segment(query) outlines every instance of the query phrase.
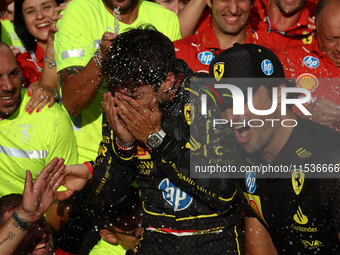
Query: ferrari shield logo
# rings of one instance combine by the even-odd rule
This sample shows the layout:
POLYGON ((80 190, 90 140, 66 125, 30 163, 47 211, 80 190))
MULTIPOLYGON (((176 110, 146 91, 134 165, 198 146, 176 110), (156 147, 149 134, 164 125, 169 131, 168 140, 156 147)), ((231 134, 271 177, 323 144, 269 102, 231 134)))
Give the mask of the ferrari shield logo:
POLYGON ((186 104, 184 108, 184 113, 185 119, 188 125, 191 125, 193 122, 195 116, 194 112, 194 108, 193 104, 186 104))
MULTIPOLYGON (((312 44, 313 40, 313 36, 311 35, 309 35, 309 36, 302 39, 304 45, 305 44, 312 44)), ((303 31, 303 34, 309 34, 309 32, 305 31, 303 31)))
POLYGON ((33 127, 29 125, 19 125, 18 128, 18 135, 21 141, 21 142, 25 143, 29 142, 31 137, 33 133, 33 127))
POLYGON ((292 183, 293 189, 297 196, 298 195, 299 195, 302 190, 304 182, 305 177, 305 173, 301 170, 300 170, 297 169, 292 172, 292 183))
POLYGON ((224 62, 219 62, 215 64, 213 68, 213 70, 214 76, 217 81, 220 81, 223 76, 224 72, 224 62))

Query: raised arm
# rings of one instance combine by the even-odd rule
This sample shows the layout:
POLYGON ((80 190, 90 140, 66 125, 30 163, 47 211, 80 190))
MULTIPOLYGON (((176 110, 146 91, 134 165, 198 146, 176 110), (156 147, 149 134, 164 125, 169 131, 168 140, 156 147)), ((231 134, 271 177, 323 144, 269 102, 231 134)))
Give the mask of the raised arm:
MULTIPOLYGON (((211 178, 208 182, 206 178, 190 178, 190 165, 194 157, 197 161, 197 165, 206 165, 206 161, 215 162, 216 159, 222 157, 225 159, 234 157, 233 153, 226 152, 232 150, 234 145, 225 132, 224 134, 218 133, 219 139, 215 139, 217 134, 213 132, 212 121, 202 116, 195 115, 195 125, 191 124, 186 127, 190 136, 180 141, 175 138, 167 127, 171 125, 162 123, 162 114, 155 102, 151 102, 152 110, 144 107, 131 97, 117 93, 115 101, 118 109, 119 116, 123 121, 126 127, 139 143, 146 144, 150 134, 157 133, 163 128, 166 134, 163 141, 159 147, 149 152, 157 166, 157 169, 170 179, 174 184, 212 209, 216 211, 223 211, 229 208, 234 201, 236 194, 235 185, 232 180, 228 180, 220 178, 211 178), (195 153, 191 153, 190 146, 195 153), (222 147, 221 141, 226 144, 222 147), (222 154, 217 151, 226 151, 222 154)), ((201 97, 197 96, 194 105, 198 105, 201 97)), ((212 116, 219 116, 219 112, 215 110, 212 116)), ((127 140, 123 143, 131 142, 131 140, 127 140)))
POLYGON ((54 35, 58 30, 56 27, 56 21, 62 18, 61 11, 66 9, 67 3, 63 3, 54 9, 54 14, 51 19, 51 23, 48 35, 46 48, 42 72, 40 80, 36 82, 30 84, 27 90, 28 95, 32 95, 30 100, 26 107, 28 113, 33 112, 37 107, 37 112, 41 111, 41 110, 47 103, 49 108, 59 99, 58 86, 58 77, 57 73, 55 57, 54 48, 54 35))
POLYGON ((18 208, 0 229, 0 249, 2 255, 8 255, 12 254, 20 244, 23 239, 28 232, 28 229, 32 224, 40 219, 51 205, 56 191, 61 184, 63 180, 62 172, 64 171, 65 167, 63 159, 54 158, 43 170, 33 184, 31 172, 27 170, 26 175, 25 186, 23 194, 23 202, 18 208))
POLYGON ((179 22, 182 35, 182 38, 184 38, 195 33, 197 24, 203 12, 206 5, 206 0, 190 0, 186 5, 178 14, 179 22))
POLYGON ((106 50, 110 45, 112 40, 116 35, 109 32, 105 32, 102 38, 102 42, 101 46, 93 56, 85 67, 79 66, 72 66, 61 70, 60 72, 62 91, 63 99, 63 103, 68 112, 71 116, 75 116, 82 112, 90 106, 96 97, 103 79, 101 75, 101 69, 100 71, 101 61, 105 58, 106 50))

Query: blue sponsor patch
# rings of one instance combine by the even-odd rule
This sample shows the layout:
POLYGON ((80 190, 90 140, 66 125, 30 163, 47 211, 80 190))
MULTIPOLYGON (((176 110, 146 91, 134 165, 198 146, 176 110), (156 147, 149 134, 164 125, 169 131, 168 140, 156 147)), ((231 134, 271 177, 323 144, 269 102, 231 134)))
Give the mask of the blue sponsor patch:
POLYGON ((167 178, 166 177, 159 185, 159 189, 162 191, 163 197, 167 202, 173 206, 174 211, 180 211, 186 209, 191 203, 193 199, 190 195, 187 194, 176 186, 167 178))
POLYGON ((209 65, 214 58, 214 55, 211 53, 213 52, 205 51, 203 52, 202 52, 198 54, 198 58, 201 63, 205 65, 209 65))
POLYGON ((246 179, 245 179, 247 191, 248 193, 253 194, 255 192, 256 188, 256 175, 255 173, 251 171, 252 172, 247 172, 246 175, 246 179))
POLYGON ((318 67, 319 65, 319 60, 317 58, 310 56, 306 56, 303 60, 304 64, 308 67, 313 69, 318 67))
POLYGON ((270 60, 266 59, 264 60, 263 60, 261 64, 261 68, 265 75, 266 74, 268 76, 272 75, 274 70, 273 64, 272 64, 270 60))

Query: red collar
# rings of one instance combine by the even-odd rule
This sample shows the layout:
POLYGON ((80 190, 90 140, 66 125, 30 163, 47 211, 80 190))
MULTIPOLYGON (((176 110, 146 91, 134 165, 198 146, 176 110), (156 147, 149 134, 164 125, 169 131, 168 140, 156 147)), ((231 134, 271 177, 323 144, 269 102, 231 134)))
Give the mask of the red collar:
POLYGON ((318 45, 318 43, 316 39, 315 43, 312 44, 310 50, 310 52, 312 52, 320 57, 324 63, 328 66, 330 65, 331 66, 335 66, 338 70, 338 68, 332 60, 327 56, 325 52, 321 51, 318 45))
POLYGON ((45 54, 44 50, 37 44, 37 46, 35 52, 34 51, 37 61, 38 64, 43 63, 43 59, 45 54))
POLYGON ((213 23, 212 19, 208 24, 206 28, 203 33, 203 43, 205 48, 210 49, 220 49, 220 47, 218 41, 214 32, 213 23))

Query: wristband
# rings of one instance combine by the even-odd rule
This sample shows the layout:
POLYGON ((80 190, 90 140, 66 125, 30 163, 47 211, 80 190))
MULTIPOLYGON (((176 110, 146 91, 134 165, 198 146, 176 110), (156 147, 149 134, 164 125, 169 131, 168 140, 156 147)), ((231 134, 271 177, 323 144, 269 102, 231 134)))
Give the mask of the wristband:
POLYGON ((84 164, 88 169, 91 174, 92 177, 93 175, 93 169, 92 165, 88 162, 86 162, 88 161, 84 162, 84 164))
POLYGON ((121 144, 116 135, 115 139, 117 147, 122 150, 127 151, 132 150, 134 148, 135 138, 134 139, 131 143, 127 144, 121 144))
POLYGON ((29 223, 27 220, 23 219, 18 215, 17 210, 17 209, 13 212, 12 217, 14 219, 14 223, 12 224, 16 227, 18 227, 21 229, 19 230, 25 231, 32 227, 34 224, 34 222, 30 224, 29 223))
POLYGON ((45 56, 43 57, 43 61, 48 63, 48 68, 50 68, 50 69, 54 67, 55 65, 56 67, 56 60, 51 58, 50 57, 46 55, 46 50, 45 52, 45 56))

